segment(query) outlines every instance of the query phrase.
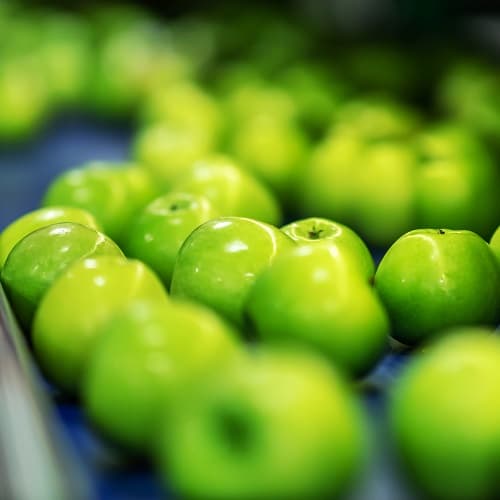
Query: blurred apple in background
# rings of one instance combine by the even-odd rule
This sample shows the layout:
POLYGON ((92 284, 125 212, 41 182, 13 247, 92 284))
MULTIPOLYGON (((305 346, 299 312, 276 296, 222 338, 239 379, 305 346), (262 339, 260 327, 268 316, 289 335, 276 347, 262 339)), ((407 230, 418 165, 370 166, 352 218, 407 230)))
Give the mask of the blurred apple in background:
POLYGON ((164 418, 156 453, 159 471, 165 482, 185 498, 229 500, 308 499, 340 498, 354 481, 368 450, 367 434, 362 413, 341 377, 321 359, 306 353, 260 350, 245 361, 228 366, 199 386, 199 390, 186 395, 164 418))
POLYGON ((185 241, 179 252, 173 273, 171 288, 172 295, 197 301, 212 308, 239 326, 244 326, 243 308, 246 298, 257 277, 282 251, 293 246, 294 242, 277 228, 259 221, 240 217, 222 217, 207 222, 193 231, 185 241))
POLYGON ((500 263, 500 226, 499 226, 493 235, 490 242, 490 246, 500 263))
POLYGON ((228 156, 218 155, 212 155, 204 158, 193 164, 191 168, 177 178, 172 187, 172 191, 190 193, 205 196, 222 215, 247 217, 275 225, 281 224, 283 215, 281 208, 276 198, 270 190, 256 178, 228 156))

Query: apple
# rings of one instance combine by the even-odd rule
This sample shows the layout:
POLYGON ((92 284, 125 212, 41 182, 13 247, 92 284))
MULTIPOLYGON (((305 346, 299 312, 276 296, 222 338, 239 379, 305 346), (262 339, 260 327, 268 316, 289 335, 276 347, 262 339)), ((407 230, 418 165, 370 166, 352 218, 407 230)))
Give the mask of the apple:
POLYGON ((4 264, 7 257, 12 249, 20 240, 33 231, 49 225, 64 222, 72 222, 81 224, 96 230, 101 230, 93 215, 82 209, 71 207, 55 206, 38 209, 28 213, 15 220, 3 230, 0 236, 0 270, 4 264))
POLYGON ((419 227, 448 227, 452 229, 466 229, 476 232, 484 237, 489 237, 500 219, 500 205, 498 201, 500 190, 500 174, 494 161, 486 148, 475 135, 465 128, 451 124, 440 124, 424 132, 417 141, 422 159, 416 176, 416 222, 419 227))
POLYGON ((156 437, 164 405, 174 406, 179 393, 187 392, 192 384, 197 383, 216 369, 240 355, 240 350, 237 341, 238 335, 215 313, 198 305, 173 301, 168 304, 142 301, 134 303, 114 316, 99 330, 98 339, 88 363, 82 388, 84 409, 91 422, 106 436, 129 449, 140 453, 150 451, 156 437))
POLYGON ((266 115, 259 115, 240 123, 233 134, 230 150, 241 162, 247 168, 270 187, 277 196, 287 205, 292 205, 294 196, 292 190, 297 184, 297 175, 302 167, 307 151, 307 140, 302 130, 292 122, 278 117, 266 115))
POLYGON ((51 286, 41 300, 34 319, 32 333, 35 356, 41 368, 48 378, 58 387, 73 394, 80 386, 86 363, 90 356, 101 326, 118 311, 127 307, 132 301, 140 299, 166 302, 167 298, 165 289, 155 274, 140 261, 128 260, 122 257, 101 256, 77 261, 66 270, 51 286))
POLYGON ((356 171, 353 175, 357 185, 351 194, 355 203, 353 211, 353 221, 352 226, 371 246, 386 248, 406 232, 415 227, 415 202, 416 194, 415 181, 417 161, 415 153, 405 142, 391 141, 386 141, 367 146, 359 164, 355 167, 356 171))
POLYGON ((498 498, 498 475, 500 400, 498 389, 500 384, 500 340, 491 329, 468 328, 448 335, 410 362, 400 378, 396 380, 391 390, 390 415, 394 437, 407 470, 426 498, 434 498, 442 500, 492 500, 498 498))
POLYGON ((356 200, 354 196, 357 186, 356 170, 360 164, 365 145, 359 136, 351 131, 343 129, 329 134, 312 150, 310 159, 298 178, 295 190, 300 214, 310 216, 325 217, 351 226, 354 219, 356 200))
POLYGON ((499 226, 494 233, 491 239, 490 244, 491 249, 492 249, 496 256, 500 264, 500 226, 499 226))
POLYGON ((333 245, 302 244, 288 252, 283 252, 264 270, 260 273, 248 294, 246 309, 248 321, 254 328, 258 338, 270 343, 305 346, 314 349, 327 357, 349 375, 360 376, 367 373, 381 357, 387 346, 389 330, 389 320, 382 304, 362 273, 353 263, 348 255, 344 255, 333 245))
POLYGON ((66 222, 49 225, 30 233, 15 245, 8 257, 0 273, 0 278, 17 318, 25 329, 29 330, 34 314, 42 297, 61 273, 76 260, 99 255, 123 256, 122 252, 114 242, 101 233, 88 227, 75 223, 66 222))
POLYGON ((282 222, 281 208, 273 195, 261 182, 248 172, 238 166, 231 158, 221 155, 215 155, 196 162, 190 170, 179 177, 172 187, 173 191, 185 192, 202 195, 209 199, 218 210, 225 216, 233 216, 253 218, 269 224, 278 225, 282 222))
POLYGON ((157 195, 157 189, 147 172, 135 166, 105 162, 91 162, 80 167, 64 172, 51 183, 44 196, 42 204, 46 207, 64 205, 85 209, 94 215, 106 234, 120 243, 122 234, 127 225, 130 218, 141 209, 157 195))
POLYGON ((464 230, 459 231, 444 229, 421 229, 411 231, 400 238, 391 246, 380 263, 375 275, 375 286, 388 311, 392 326, 392 335, 396 340, 409 345, 416 344, 437 334, 444 329, 456 326, 481 325, 496 325, 500 317, 500 272, 493 253, 486 242, 475 233, 464 230))
POLYGON ((141 260, 151 267, 161 279, 166 287, 170 286, 175 261, 182 244, 192 231, 205 222, 221 215, 217 209, 203 196, 180 192, 172 192, 156 199, 148 205, 135 217, 131 220, 124 238, 123 249, 126 255, 141 260))
POLYGON ((420 126, 421 119, 417 111, 395 99, 367 95, 366 97, 355 99, 348 101, 339 108, 335 115, 332 131, 344 128, 359 135, 363 139, 370 141, 409 138, 420 126))
POLYGON ((141 107, 141 118, 144 123, 163 123, 170 126, 188 130, 192 130, 206 137, 208 143, 216 145, 220 137, 223 123, 223 115, 216 100, 209 94, 193 82, 175 82, 171 84, 159 86, 150 93, 141 107))
POLYGON ((322 244, 333 247, 338 251, 339 259, 344 258, 353 259, 356 268, 369 280, 373 278, 375 271, 375 267, 373 259, 367 247, 361 238, 351 229, 345 225, 323 218, 313 217, 292 222, 281 228, 282 231, 299 244, 322 244))
POLYGON ((241 217, 221 217, 204 223, 192 232, 185 241, 179 252, 174 268, 171 286, 171 296, 185 297, 202 303, 212 308, 236 324, 243 325, 243 309, 247 294, 258 276, 280 252, 287 248, 293 247, 294 241, 276 228, 263 222, 241 217))
POLYGON ((155 453, 159 471, 165 482, 182 498, 233 500, 305 499, 314 500, 336 497, 347 489, 361 467, 367 448, 367 435, 363 413, 341 377, 321 359, 304 352, 261 351, 245 361, 227 366, 212 377, 199 384, 198 391, 190 393, 165 415, 155 453))
POLYGON ((205 134, 198 131, 162 123, 147 126, 140 130, 134 140, 132 148, 132 155, 138 163, 144 166, 158 182, 165 192, 171 189, 176 178, 191 167, 195 162, 211 153, 214 146, 205 134))
POLYGON ((10 142, 24 139, 39 129, 49 112, 51 103, 50 98, 50 90, 41 70, 37 57, 29 54, 3 55, 0 64, 0 142, 10 142))

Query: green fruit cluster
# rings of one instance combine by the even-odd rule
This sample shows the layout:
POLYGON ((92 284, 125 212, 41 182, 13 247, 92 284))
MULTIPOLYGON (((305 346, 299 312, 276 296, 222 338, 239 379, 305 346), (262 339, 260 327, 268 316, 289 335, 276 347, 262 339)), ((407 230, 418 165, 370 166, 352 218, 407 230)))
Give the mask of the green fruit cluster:
POLYGON ((486 66, 453 64, 442 79, 428 88, 402 51, 380 45, 344 47, 333 65, 309 30, 292 18, 274 16, 270 8, 254 6, 235 15, 230 3, 204 16, 160 22, 138 8, 101 6, 85 16, 40 11, 40 29, 33 30, 34 14, 0 6, 0 39, 10 40, 0 61, 0 138, 10 141, 32 132, 55 107, 83 105, 108 118, 137 117, 138 131, 131 145, 131 163, 97 161, 75 167, 57 177, 46 190, 41 208, 14 221, 0 235, 0 280, 44 375, 60 390, 77 397, 95 430, 130 453, 153 457, 161 477, 183 497, 204 500, 321 500, 342 497, 356 481, 370 452, 370 434, 355 382, 369 374, 390 350, 391 338, 413 349, 406 373, 390 389, 388 411, 392 442, 419 491, 435 500, 493 500, 498 494, 498 458, 500 454, 500 350, 493 329, 500 322, 500 174, 491 144, 498 135, 497 70, 486 66), (424 91, 436 93, 436 102, 447 114, 435 123, 412 103, 424 91), (385 253, 377 265, 370 251, 375 247, 385 253), (233 14, 234 24, 222 21, 233 14))

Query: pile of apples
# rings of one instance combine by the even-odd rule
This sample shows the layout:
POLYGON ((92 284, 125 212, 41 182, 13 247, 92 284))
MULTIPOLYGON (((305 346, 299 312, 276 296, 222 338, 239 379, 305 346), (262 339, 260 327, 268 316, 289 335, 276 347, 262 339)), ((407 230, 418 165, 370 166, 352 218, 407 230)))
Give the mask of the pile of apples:
MULTIPOLYGON (((250 20, 263 19, 263 35, 283 37, 271 51, 252 38, 248 19, 241 13, 233 33, 219 20, 209 16, 161 26, 143 13, 123 17, 101 14, 94 27, 104 30, 97 53, 88 57, 94 67, 90 87, 67 66, 57 78, 68 71, 102 113, 121 117, 134 111, 140 124, 127 164, 96 162, 69 169, 47 187, 41 208, 14 221, 0 234, 0 280, 45 377, 65 394, 79 398, 90 423, 100 434, 133 455, 151 457, 165 483, 183 498, 230 500, 309 500, 342 497, 356 481, 370 454, 371 428, 360 401, 360 383, 398 341, 413 352, 403 374, 389 389, 388 426, 406 471, 423 494, 439 500, 485 500, 497 498, 500 448, 500 339, 493 333, 500 320, 500 174, 493 145, 500 129, 489 99, 498 95, 496 67, 454 57, 433 91, 443 112, 439 121, 427 122, 410 100, 426 87, 394 49, 346 49, 339 77, 326 62, 312 63, 305 57, 314 52, 304 27, 255 11, 247 12, 250 20), (377 59, 391 63, 405 79, 378 71, 377 59), (208 40, 226 40, 209 51, 208 40), (171 45, 166 42, 167 27, 173 32, 171 45)), ((21 114, 15 107, 0 117, 0 131, 8 129, 21 114)), ((60 43, 73 55, 76 47, 60 43)))

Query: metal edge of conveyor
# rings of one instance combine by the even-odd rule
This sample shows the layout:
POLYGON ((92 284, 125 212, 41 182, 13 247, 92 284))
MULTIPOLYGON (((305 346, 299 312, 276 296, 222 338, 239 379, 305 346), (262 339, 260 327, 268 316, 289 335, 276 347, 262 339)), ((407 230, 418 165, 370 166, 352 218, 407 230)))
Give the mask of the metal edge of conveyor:
POLYGON ((0 283, 0 499, 5 500, 86 500, 92 497, 88 481, 75 463, 65 438, 59 429, 50 403, 42 387, 41 380, 32 361, 27 346, 11 310, 0 283))

